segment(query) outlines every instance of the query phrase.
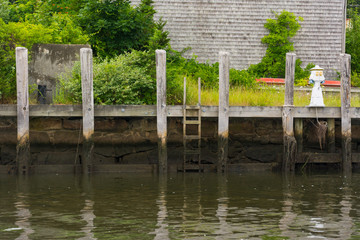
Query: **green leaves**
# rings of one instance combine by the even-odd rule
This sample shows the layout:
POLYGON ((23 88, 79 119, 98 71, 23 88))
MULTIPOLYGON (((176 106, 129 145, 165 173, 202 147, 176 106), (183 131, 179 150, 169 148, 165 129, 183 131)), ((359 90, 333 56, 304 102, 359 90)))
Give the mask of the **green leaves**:
POLYGON ((351 68, 352 72, 360 73, 360 37, 359 39, 360 33, 360 16, 359 16, 357 11, 353 11, 351 14, 351 27, 347 28, 346 37, 346 53, 350 54, 351 56, 351 68))
POLYGON ((131 49, 140 50, 145 50, 145 46, 149 44, 149 39, 153 36, 155 29, 155 23, 153 20, 153 16, 155 12, 151 5, 152 1, 148 0, 143 0, 138 7, 133 7, 128 0, 106 0, 102 1, 94 0, 88 0, 80 11, 78 17, 79 23, 90 36, 90 41, 97 55, 103 57, 113 57, 122 53, 130 51, 131 49))
MULTIPOLYGON (((133 52, 121 55, 109 60, 107 59, 103 61, 94 61, 93 68, 94 79, 93 80, 95 104, 103 104, 107 105, 120 104, 154 104, 156 100, 156 84, 154 79, 148 74, 148 70, 143 66, 139 66, 139 62, 143 62, 143 52, 134 51, 133 52)), ((62 102, 81 103, 81 76, 80 63, 76 63, 73 69, 70 78, 64 77, 60 79, 59 85, 58 89, 62 89, 63 93, 58 93, 59 98, 55 99, 55 102, 64 101, 62 102)))
MULTIPOLYGON (((265 36, 261 39, 262 43, 266 44, 267 48, 266 53, 262 60, 259 64, 250 66, 249 71, 256 75, 260 77, 264 77, 281 78, 285 77, 286 53, 294 51, 293 42, 290 41, 290 38, 294 37, 301 26, 299 22, 303 21, 303 18, 297 17, 292 13, 284 10, 280 14, 275 12, 276 19, 268 19, 264 26, 265 28, 269 30, 269 34, 265 36)), ((296 72, 295 79, 299 79, 304 78, 308 74, 307 70, 303 71, 301 67, 301 62, 299 59, 296 63, 296 72)))

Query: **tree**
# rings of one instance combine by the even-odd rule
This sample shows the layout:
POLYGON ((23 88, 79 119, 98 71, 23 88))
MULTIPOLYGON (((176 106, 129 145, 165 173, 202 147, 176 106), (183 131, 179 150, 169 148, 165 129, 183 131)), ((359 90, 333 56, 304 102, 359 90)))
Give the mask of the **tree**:
POLYGON ((79 12, 78 20, 80 24, 90 37, 90 42, 97 55, 104 57, 112 57, 132 49, 137 50, 144 50, 151 36, 153 36, 155 24, 153 17, 155 11, 151 5, 153 0, 142 0, 138 7, 131 6, 129 0, 89 0, 79 12))

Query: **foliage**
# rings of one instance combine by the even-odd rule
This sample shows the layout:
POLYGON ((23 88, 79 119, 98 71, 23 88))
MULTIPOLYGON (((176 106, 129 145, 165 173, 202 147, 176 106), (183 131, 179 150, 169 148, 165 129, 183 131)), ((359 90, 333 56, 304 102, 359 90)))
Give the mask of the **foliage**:
POLYGON ((27 47, 30 55, 33 44, 38 43, 86 43, 87 39, 87 36, 82 34, 81 29, 73 26, 71 19, 66 16, 62 16, 55 14, 53 19, 56 19, 50 27, 46 27, 40 24, 33 24, 27 21, 23 22, 10 22, 7 24, 0 18, 0 101, 4 102, 11 98, 14 98, 16 90, 15 53, 15 48, 19 46, 27 47))
POLYGON ((353 71, 351 75, 351 85, 355 87, 360 87, 360 76, 357 72, 353 71))
POLYGON ((5 101, 5 100, 15 96, 16 89, 15 68, 15 48, 18 46, 23 46, 31 50, 31 47, 34 43, 39 42, 49 43, 52 39, 52 30, 41 25, 36 25, 25 22, 26 23, 17 23, 11 22, 7 24, 0 18, 0 97, 1 101, 5 101))
POLYGON ((360 0, 347 0, 347 17, 350 18, 351 18, 353 13, 355 12, 359 12, 360 8, 360 0))
POLYGON ((9 1, 7 0, 0 0, 0 18, 4 20, 3 21, 7 22, 9 19, 9 15, 10 11, 9 6, 9 1))
MULTIPOLYGON (((133 52, 121 55, 113 59, 101 61, 95 60, 93 67, 93 74, 94 98, 95 104, 105 104, 109 105, 114 104, 154 104, 156 100, 156 83, 146 72, 148 71, 138 64, 141 60, 142 57, 141 52, 133 51, 133 52)), ((58 89, 64 89, 56 94, 60 97, 57 100, 55 97, 55 102, 63 101, 65 98, 65 102, 81 103, 81 74, 80 63, 78 61, 73 69, 70 77, 64 76, 60 79, 58 89)))
POLYGON ((131 6, 129 0, 105 0, 101 1, 95 0, 88 0, 82 9, 80 9, 78 19, 80 24, 90 37, 90 42, 93 48, 98 55, 104 57, 113 57, 131 49, 140 50, 145 50, 145 47, 148 43, 150 37, 153 36, 155 25, 153 18, 155 11, 151 5, 152 1, 150 0, 142 0, 138 7, 131 6))
POLYGON ((89 38, 77 24, 71 16, 71 9, 65 4, 76 3, 76 0, 59 1, 61 0, 41 1, 34 0, 24 1, 26 0, 10 1, 0 0, 0 91, 0 102, 8 102, 14 100, 16 95, 15 48, 19 46, 27 47, 30 57, 33 44, 38 43, 78 44, 86 44, 89 38))
MULTIPOLYGON (((261 41, 267 45, 266 55, 262 58, 261 62, 255 65, 251 65, 248 70, 257 76, 262 77, 285 78, 286 57, 286 53, 294 51, 293 42, 290 41, 290 38, 294 37, 301 26, 299 22, 303 21, 302 17, 297 17, 292 13, 284 10, 280 13, 274 13, 277 19, 268 19, 264 27, 269 30, 269 34, 263 37, 261 41)), ((296 74, 295 78, 298 79, 304 78, 308 74, 307 69, 303 73, 301 66, 301 61, 297 59, 296 64, 296 74)), ((310 67, 309 64, 306 69, 310 67)))
POLYGON ((351 16, 351 28, 348 28, 346 34, 346 53, 347 53, 351 55, 351 66, 352 72, 360 73, 360 37, 359 39, 360 34, 360 17, 356 11, 354 11, 351 16))

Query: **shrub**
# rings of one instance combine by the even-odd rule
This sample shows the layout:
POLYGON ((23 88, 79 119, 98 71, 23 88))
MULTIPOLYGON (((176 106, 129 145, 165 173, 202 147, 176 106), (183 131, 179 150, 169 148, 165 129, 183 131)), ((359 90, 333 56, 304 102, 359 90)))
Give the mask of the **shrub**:
POLYGON ((351 13, 351 28, 347 28, 346 37, 346 53, 350 54, 351 56, 351 70, 354 72, 359 73, 360 71, 360 37, 359 39, 360 31, 360 17, 356 11, 355 11, 351 13))
POLYGON ((52 30, 45 27, 41 25, 36 25, 25 22, 26 23, 15 23, 11 22, 7 24, 0 18, 0 101, 3 102, 12 101, 16 95, 16 81, 15 58, 15 48, 18 46, 23 46, 30 49, 34 43, 39 42, 49 43, 52 39, 52 30))
POLYGON ((355 87, 360 87, 360 76, 357 72, 353 71, 351 75, 351 85, 355 87))
POLYGON ((154 32, 155 23, 153 20, 153 16, 155 12, 151 5, 152 1, 150 0, 142 0, 138 7, 134 7, 131 5, 129 0, 105 0, 101 1, 95 0, 88 0, 79 12, 78 19, 80 24, 90 37, 90 43, 97 54, 102 57, 112 57, 132 49, 139 50, 144 50, 154 32))
MULTIPOLYGON (((95 104, 104 104, 108 105, 115 104, 154 104, 156 101, 156 83, 147 72, 147 69, 138 65, 142 57, 141 53, 136 50, 131 53, 124 54, 112 59, 101 61, 95 60, 93 67, 93 76, 94 98, 95 104)), ((62 101, 76 103, 81 103, 81 74, 80 63, 77 61, 73 69, 70 77, 66 77, 66 75, 60 78, 58 89, 63 89, 62 92, 58 92, 59 98, 55 97, 55 102, 62 101)))
MULTIPOLYGON (((254 74, 261 77, 285 78, 286 57, 286 53, 294 51, 293 42, 290 41, 290 38, 294 37, 301 26, 299 22, 303 21, 302 17, 297 17, 292 13, 284 10, 280 13, 274 13, 277 19, 268 19, 264 27, 269 30, 269 34, 263 37, 261 41, 267 45, 266 55, 262 58, 261 62, 255 65, 251 65, 248 70, 254 74)), ((308 70, 303 71, 301 67, 301 60, 298 59, 296 62, 296 70, 295 79, 301 79, 308 76, 309 74, 308 70)), ((309 64, 306 69, 311 65, 313 64, 309 64)))

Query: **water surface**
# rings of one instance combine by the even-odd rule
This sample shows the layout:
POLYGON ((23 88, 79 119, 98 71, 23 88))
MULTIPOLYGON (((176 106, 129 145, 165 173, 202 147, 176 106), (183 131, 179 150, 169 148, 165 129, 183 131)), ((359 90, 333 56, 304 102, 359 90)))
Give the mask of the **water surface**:
POLYGON ((148 174, 94 174, 88 178, 80 176, 51 174, 24 177, 8 176, 0 176, 0 239, 360 239, 360 202, 359 198, 360 184, 360 175, 355 174, 351 177, 345 178, 336 174, 322 174, 302 175, 286 178, 280 174, 268 173, 219 175, 208 173, 169 174, 167 177, 148 174))

